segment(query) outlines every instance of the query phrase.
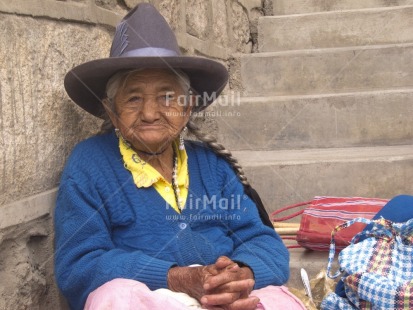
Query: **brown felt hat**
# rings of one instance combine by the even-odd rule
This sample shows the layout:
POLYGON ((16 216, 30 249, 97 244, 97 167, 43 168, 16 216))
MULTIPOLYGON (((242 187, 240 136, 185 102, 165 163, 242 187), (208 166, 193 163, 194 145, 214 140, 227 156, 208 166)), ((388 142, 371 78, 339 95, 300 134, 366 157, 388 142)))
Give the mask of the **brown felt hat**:
POLYGON ((106 97, 105 90, 107 82, 117 71, 149 68, 160 69, 180 69, 189 76, 192 90, 204 99, 193 109, 200 111, 213 102, 223 89, 228 81, 228 73, 225 67, 218 62, 202 57, 182 56, 175 36, 165 19, 151 4, 141 3, 129 12, 117 26, 111 49, 109 58, 99 59, 84 63, 74 68, 67 73, 64 81, 65 89, 72 100, 86 111, 101 118, 104 114, 102 100, 106 97))

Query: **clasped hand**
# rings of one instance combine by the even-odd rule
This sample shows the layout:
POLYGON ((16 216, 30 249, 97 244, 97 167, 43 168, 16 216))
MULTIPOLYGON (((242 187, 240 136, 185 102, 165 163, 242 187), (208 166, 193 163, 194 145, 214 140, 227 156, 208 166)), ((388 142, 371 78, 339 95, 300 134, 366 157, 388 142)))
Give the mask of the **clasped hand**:
POLYGON ((246 267, 240 267, 238 264, 227 257, 222 256, 213 264, 205 266, 195 267, 177 267, 171 268, 168 274, 168 288, 174 291, 183 292, 195 298, 201 303, 204 308, 212 310, 220 309, 229 310, 255 310, 260 300, 256 297, 249 296, 254 286, 254 277, 250 268, 246 267))

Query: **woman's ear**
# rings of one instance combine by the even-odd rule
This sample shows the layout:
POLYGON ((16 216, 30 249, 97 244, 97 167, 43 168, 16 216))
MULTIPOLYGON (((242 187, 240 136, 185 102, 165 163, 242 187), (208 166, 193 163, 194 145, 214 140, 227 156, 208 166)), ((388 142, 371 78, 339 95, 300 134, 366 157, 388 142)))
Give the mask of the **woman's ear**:
POLYGON ((102 100, 102 102, 103 106, 113 125, 115 128, 119 128, 117 126, 117 122, 118 118, 115 111, 113 110, 115 109, 114 104, 111 103, 108 98, 106 98, 102 100))

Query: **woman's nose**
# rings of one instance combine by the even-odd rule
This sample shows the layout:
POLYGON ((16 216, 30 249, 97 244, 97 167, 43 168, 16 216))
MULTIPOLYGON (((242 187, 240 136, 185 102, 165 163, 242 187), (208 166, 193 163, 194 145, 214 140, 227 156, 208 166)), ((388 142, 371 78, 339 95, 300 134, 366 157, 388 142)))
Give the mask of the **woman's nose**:
POLYGON ((157 104, 155 96, 147 96, 142 104, 142 108, 140 112, 141 116, 141 119, 148 122, 152 122, 158 119, 159 119, 160 116, 158 104, 157 104))

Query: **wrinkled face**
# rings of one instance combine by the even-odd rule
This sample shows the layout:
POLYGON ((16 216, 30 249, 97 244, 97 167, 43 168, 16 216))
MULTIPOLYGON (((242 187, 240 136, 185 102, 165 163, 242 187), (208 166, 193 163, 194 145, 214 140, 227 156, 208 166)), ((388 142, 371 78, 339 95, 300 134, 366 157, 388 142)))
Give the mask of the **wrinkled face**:
POLYGON ((108 112, 115 127, 119 129, 124 138, 130 143, 139 151, 152 152, 158 152, 166 148, 180 133, 188 121, 191 108, 188 101, 187 91, 184 90, 179 82, 179 77, 169 71, 160 69, 147 69, 134 73, 128 76, 126 80, 122 83, 114 99, 115 103, 115 113, 108 112))

